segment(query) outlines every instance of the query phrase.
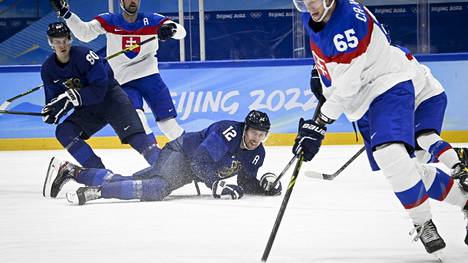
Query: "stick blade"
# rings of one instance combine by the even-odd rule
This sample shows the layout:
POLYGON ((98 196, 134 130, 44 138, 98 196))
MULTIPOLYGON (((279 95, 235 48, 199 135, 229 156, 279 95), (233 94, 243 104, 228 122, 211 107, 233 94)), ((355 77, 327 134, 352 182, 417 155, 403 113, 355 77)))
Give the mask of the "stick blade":
POLYGON ((2 110, 2 111, 7 109, 8 105, 9 107, 10 102, 6 101, 4 103, 0 105, 0 110, 2 110))
POLYGON ((312 171, 308 170, 310 171, 305 171, 304 174, 305 176, 313 179, 326 180, 333 180, 336 176, 328 174, 320 173, 321 172, 312 171))

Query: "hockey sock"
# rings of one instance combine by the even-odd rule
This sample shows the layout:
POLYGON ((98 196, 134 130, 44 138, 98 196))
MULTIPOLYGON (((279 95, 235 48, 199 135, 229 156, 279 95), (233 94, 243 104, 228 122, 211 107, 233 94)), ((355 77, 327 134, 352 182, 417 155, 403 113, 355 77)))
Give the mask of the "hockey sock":
POLYGON ((168 189, 167 184, 164 179, 157 177, 149 179, 141 180, 132 180, 117 182, 113 182, 102 185, 102 198, 116 198, 124 200, 139 199, 145 201, 160 201, 170 193, 168 189))
POLYGON ((454 184, 453 178, 441 170, 437 168, 430 166, 424 165, 419 167, 419 168, 423 174, 422 178, 428 194, 430 198, 448 203, 458 207, 463 208, 467 202, 468 196, 464 192, 459 186, 458 184, 454 184))
POLYGON ((441 162, 449 168, 453 168, 455 164, 459 163, 460 161, 457 154, 448 142, 444 141, 440 136, 435 133, 430 133, 428 134, 424 134, 418 137, 417 140, 419 146, 431 154, 433 157, 441 162))
POLYGON ((389 182, 395 194, 412 219, 414 224, 420 225, 431 219, 430 206, 428 200, 429 197, 417 169, 415 160, 411 159, 405 148, 405 146, 401 144, 391 144, 377 148, 373 154, 377 163, 382 170, 385 176, 389 182))
POLYGON ((137 133, 139 134, 134 134, 130 136, 127 140, 129 144, 143 156, 150 165, 154 164, 156 161, 159 155, 161 150, 157 144, 156 140, 153 133, 147 134, 141 133, 137 133))
POLYGON ((100 158, 96 155, 88 144, 82 139, 80 137, 81 130, 77 126, 70 122, 65 122, 57 126, 56 133, 56 137, 65 149, 80 163, 82 167, 87 168, 105 168, 105 167, 100 158))
POLYGON ((415 156, 417 160, 417 162, 421 164, 436 163, 438 162, 438 160, 432 157, 432 155, 428 152, 424 150, 416 150, 415 152, 415 156))
POLYGON ((158 126, 160 130, 164 133, 167 138, 171 141, 177 138, 182 135, 184 131, 174 118, 169 118, 171 119, 168 119, 157 121, 158 126))

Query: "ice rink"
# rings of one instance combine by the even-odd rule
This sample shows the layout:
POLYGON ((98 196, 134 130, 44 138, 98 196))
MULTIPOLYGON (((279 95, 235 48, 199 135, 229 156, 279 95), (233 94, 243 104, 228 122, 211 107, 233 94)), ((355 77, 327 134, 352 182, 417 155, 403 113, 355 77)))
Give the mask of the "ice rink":
MULTIPOLYGON (((209 189, 202 186, 202 196, 196 196, 194 185, 189 185, 172 193, 170 197, 161 202, 148 202, 109 200, 98 200, 81 207, 69 205, 63 197, 65 191, 74 189, 78 185, 71 183, 66 186, 59 199, 46 199, 42 197, 42 185, 50 158, 55 155, 63 159, 72 160, 66 151, 33 151, 11 152, 0 152, 0 262, 45 262, 49 263, 126 262, 201 262, 205 263, 244 262, 259 262, 271 231, 283 197, 262 197, 248 196, 240 200, 214 200, 209 189)), ((364 153, 333 181, 313 180, 300 174, 296 184, 267 262, 411 262, 435 262, 434 258, 425 252, 422 244, 412 242, 408 234, 412 227, 411 221, 381 174, 371 172, 364 153)), ((445 262, 468 263, 468 248, 463 242, 465 234, 463 215, 458 208, 432 201, 434 221, 446 242, 445 262)), ((324 146, 314 161, 303 164, 301 171, 314 170, 333 173, 361 147, 357 146, 324 146)), ((146 166, 145 162, 134 150, 97 150, 107 167, 118 173, 130 174, 146 166)), ((260 172, 280 173, 292 156, 289 147, 268 147, 266 161, 260 172)), ((286 186, 292 174, 292 167, 281 182, 286 186)))

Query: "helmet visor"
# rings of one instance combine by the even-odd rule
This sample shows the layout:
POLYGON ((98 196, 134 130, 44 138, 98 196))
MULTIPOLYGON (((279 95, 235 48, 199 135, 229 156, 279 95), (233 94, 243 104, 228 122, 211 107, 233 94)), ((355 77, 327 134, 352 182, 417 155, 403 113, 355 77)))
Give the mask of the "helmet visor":
POLYGON ((323 1, 321 0, 293 0, 293 2, 297 10, 304 13, 309 12, 309 10, 314 9, 318 9, 323 3, 323 1))

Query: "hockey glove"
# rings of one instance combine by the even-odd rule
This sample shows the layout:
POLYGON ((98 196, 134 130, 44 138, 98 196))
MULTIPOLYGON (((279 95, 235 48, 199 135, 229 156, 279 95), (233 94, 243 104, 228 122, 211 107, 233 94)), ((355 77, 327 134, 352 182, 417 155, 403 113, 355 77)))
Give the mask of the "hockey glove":
POLYGON ((298 132, 293 149, 293 153, 297 155, 303 152, 303 160, 307 162, 308 161, 312 160, 314 156, 318 153, 323 139, 326 132, 326 128, 324 124, 319 124, 313 120, 304 120, 302 117, 299 122, 298 132))
POLYGON ((273 173, 266 173, 261 177, 260 181, 260 185, 264 191, 265 195, 273 196, 274 195, 280 195, 282 190, 282 186, 280 181, 278 181, 276 185, 273 185, 273 184, 277 178, 277 176, 273 173))
POLYGON ((229 197, 232 199, 239 199, 243 197, 244 193, 243 188, 237 185, 229 184, 227 184, 224 180, 220 180, 215 182, 214 182, 212 186, 212 193, 214 198, 229 197))
POLYGON ((71 78, 62 83, 66 88, 67 89, 72 89, 79 90, 81 87, 81 80, 78 78, 71 78))
POLYGON ((71 14, 69 11, 69 7, 68 2, 67 0, 49 0, 50 3, 55 12, 56 12, 58 16, 62 17, 69 18, 71 14))
POLYGON ((457 179, 460 185, 466 193, 467 191, 468 193, 468 167, 467 167, 462 163, 458 163, 454 168, 452 175, 454 179, 457 179))
POLYGON ((44 106, 41 112, 43 116, 42 118, 45 123, 52 124, 56 124, 59 122, 60 118, 67 114, 67 113, 73 106, 66 94, 67 93, 62 93, 64 94, 60 94, 57 98, 54 98, 51 102, 44 106))
POLYGON ((168 24, 163 24, 160 28, 158 34, 159 39, 163 41, 170 39, 176 32, 177 27, 175 23, 166 23, 168 24))

